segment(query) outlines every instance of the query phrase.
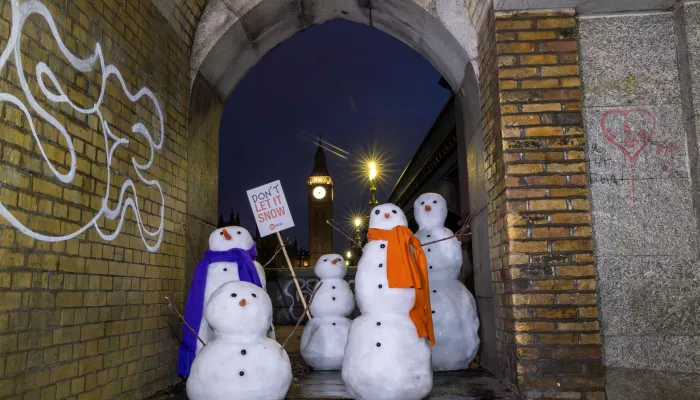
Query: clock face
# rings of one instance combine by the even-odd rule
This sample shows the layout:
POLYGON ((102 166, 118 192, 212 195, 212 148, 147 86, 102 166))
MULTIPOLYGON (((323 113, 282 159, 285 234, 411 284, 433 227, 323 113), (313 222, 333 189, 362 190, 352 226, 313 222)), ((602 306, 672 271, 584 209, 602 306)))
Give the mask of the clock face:
POLYGON ((313 188, 313 196, 318 199, 320 199, 324 198, 326 194, 326 190, 322 187, 320 186, 313 188))

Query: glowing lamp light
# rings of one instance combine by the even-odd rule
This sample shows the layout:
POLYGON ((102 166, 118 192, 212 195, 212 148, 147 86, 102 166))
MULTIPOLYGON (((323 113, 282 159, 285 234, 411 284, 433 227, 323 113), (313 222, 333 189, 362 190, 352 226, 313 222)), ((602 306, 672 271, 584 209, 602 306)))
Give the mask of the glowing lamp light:
POLYGON ((374 161, 368 163, 370 164, 368 165, 369 169, 369 178, 370 180, 374 180, 376 178, 377 174, 377 166, 376 162, 372 162, 374 161))
POLYGON ((354 223, 356 227, 359 227, 360 226, 362 222, 360 218, 355 218, 354 223))
POLYGON ((350 259, 352 257, 352 253, 349 251, 347 251, 346 254, 346 258, 350 259))
POLYGON ((346 266, 349 266, 349 261, 346 260, 345 263, 346 266))

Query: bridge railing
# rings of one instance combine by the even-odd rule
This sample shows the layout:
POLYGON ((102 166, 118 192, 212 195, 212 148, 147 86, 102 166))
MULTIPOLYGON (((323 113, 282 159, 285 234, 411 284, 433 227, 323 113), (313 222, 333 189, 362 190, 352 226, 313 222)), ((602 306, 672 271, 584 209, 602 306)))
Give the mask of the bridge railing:
MULTIPOLYGON (((272 301, 273 309, 273 323, 276 325, 295 325, 303 313, 303 308, 302 303, 288 268, 272 268, 265 268, 267 283, 267 291, 272 301)), ((320 279, 314 273, 312 268, 296 268, 295 272, 305 299, 308 303, 315 286, 320 279)), ((348 266, 345 278, 354 294, 354 282, 356 271, 356 267, 348 266)), ((351 319, 360 314, 357 307, 350 317, 351 319)), ((306 319, 302 323, 306 323, 306 319)))

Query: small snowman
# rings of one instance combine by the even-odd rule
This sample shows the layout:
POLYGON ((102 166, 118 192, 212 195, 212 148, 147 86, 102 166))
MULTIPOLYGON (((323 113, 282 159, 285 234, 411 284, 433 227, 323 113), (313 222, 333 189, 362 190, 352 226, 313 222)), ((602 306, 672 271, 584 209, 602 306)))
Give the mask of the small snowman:
POLYGON ((433 340, 429 290, 425 258, 419 242, 408 228, 406 218, 401 209, 391 203, 375 206, 370 215, 368 242, 359 261, 355 282, 356 299, 362 315, 352 321, 342 367, 342 378, 349 392, 357 399, 386 400, 418 400, 427 396, 432 388, 433 380, 430 359, 430 346, 433 340))
POLYGON ((287 352, 276 342, 266 337, 266 333, 272 321, 272 303, 267 293, 258 286, 244 281, 233 281, 224 284, 212 294, 206 306, 205 316, 208 323, 216 334, 215 339, 208 342, 197 355, 191 368, 191 372, 186 384, 187 397, 191 400, 275 400, 284 398, 291 384, 292 378, 291 364, 287 352))
POLYGON ((437 371, 446 371, 467 369, 476 355, 480 342, 478 334, 479 322, 475 299, 469 291, 458 279, 462 262, 461 244, 449 229, 444 226, 447 215, 447 207, 445 199, 437 193, 427 193, 420 196, 414 203, 414 214, 420 229, 415 233, 423 244, 446 238, 453 237, 422 247, 426 254, 431 291, 431 301, 436 342, 432 349, 432 368, 437 371))
POLYGON ((351 322, 347 317, 354 310, 355 304, 353 295, 348 284, 343 278, 347 272, 344 258, 337 254, 330 254, 320 257, 314 268, 315 274, 320 278, 319 287, 310 306, 310 312, 314 318, 305 326, 302 335, 300 348, 302 357, 307 364, 317 370, 340 370, 351 322))
MULTIPOLYGON (((195 330, 206 344, 214 338, 214 333, 204 317, 204 308, 212 294, 225 283, 233 281, 247 281, 264 289, 266 282, 263 268, 255 259, 257 255, 255 243, 249 232, 244 227, 231 226, 217 229, 209 236, 209 248, 194 270, 194 274, 186 304, 184 317, 190 326, 195 330)), ((201 350, 203 345, 187 327, 183 327, 182 334, 182 342, 179 353, 178 372, 186 378, 189 374, 189 369, 197 353, 201 350)), ((274 335, 274 331, 270 325, 269 335, 274 335)))

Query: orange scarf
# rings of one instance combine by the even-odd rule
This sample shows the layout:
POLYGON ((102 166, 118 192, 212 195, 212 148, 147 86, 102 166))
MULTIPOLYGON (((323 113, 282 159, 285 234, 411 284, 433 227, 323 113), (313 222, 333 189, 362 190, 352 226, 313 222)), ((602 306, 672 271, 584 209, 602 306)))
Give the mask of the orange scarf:
POLYGON ((368 229, 368 240, 383 240, 388 242, 387 249, 387 264, 386 268, 389 288, 415 288, 415 304, 408 314, 417 329, 419 337, 428 337, 431 346, 435 344, 430 301, 430 293, 427 275, 426 258, 420 242, 406 226, 397 226, 389 230, 384 230, 373 228, 368 229), (415 256, 411 251, 412 245, 415 256))

